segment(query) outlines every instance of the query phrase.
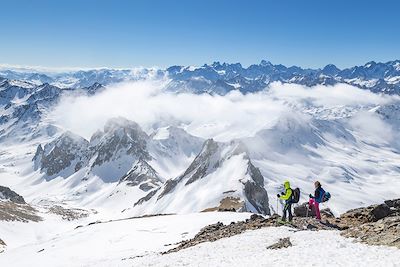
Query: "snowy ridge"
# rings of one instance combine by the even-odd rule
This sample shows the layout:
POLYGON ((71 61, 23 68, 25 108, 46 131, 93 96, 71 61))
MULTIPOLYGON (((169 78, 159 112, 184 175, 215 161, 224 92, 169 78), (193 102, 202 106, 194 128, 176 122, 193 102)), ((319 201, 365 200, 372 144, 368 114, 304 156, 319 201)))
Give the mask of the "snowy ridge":
POLYGON ((233 142, 228 144, 215 142, 211 139, 205 142, 201 151, 185 171, 179 177, 169 180, 159 189, 152 191, 145 197, 139 200, 131 212, 140 214, 144 212, 150 213, 184 213, 196 211, 213 210, 225 210, 248 211, 266 214, 270 214, 267 191, 264 188, 264 179, 259 171, 251 162, 243 145, 239 142, 233 142))

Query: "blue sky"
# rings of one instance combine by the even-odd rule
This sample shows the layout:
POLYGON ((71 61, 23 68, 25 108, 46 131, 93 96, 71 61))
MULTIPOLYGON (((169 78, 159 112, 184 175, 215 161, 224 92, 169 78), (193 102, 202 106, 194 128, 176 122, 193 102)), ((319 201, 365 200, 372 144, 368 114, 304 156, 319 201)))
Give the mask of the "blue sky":
POLYGON ((209 0, 197 1, 163 0, 114 1, 90 0, 17 0, 9 1, 1 1, 0 25, 1 29, 0 50, 0 63, 5 64, 56 67, 128 67, 139 66, 200 65, 215 61, 240 62, 245 66, 266 59, 276 64, 295 65, 306 67, 321 67, 329 63, 333 63, 340 67, 345 67, 362 64, 370 60, 387 61, 400 58, 400 21, 399 17, 400 1, 393 0, 367 1, 299 0, 269 1, 209 0))

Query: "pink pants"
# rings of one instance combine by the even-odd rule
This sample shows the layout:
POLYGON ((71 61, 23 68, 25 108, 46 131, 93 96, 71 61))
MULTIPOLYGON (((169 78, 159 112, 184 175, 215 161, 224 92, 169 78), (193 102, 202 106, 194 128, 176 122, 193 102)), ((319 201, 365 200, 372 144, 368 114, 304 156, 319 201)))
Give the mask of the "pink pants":
POLYGON ((321 218, 319 207, 319 203, 312 198, 310 198, 309 201, 309 206, 310 208, 314 207, 315 208, 316 218, 320 220, 321 218))

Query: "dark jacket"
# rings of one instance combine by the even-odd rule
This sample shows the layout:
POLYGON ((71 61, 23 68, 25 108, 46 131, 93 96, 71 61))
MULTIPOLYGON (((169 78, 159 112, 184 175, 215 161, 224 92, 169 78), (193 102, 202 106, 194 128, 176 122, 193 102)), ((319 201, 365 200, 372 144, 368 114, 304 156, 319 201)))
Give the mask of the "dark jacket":
POLYGON ((323 199, 325 193, 324 188, 323 190, 321 186, 318 186, 315 190, 314 195, 315 196, 311 198, 314 198, 316 202, 321 203, 323 199))

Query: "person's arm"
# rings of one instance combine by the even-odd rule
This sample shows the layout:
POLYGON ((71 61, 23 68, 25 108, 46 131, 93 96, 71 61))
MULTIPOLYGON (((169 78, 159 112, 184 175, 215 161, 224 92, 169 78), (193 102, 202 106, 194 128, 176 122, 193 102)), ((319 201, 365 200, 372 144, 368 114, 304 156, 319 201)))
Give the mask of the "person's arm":
POLYGON ((291 197, 292 191, 290 188, 286 190, 284 195, 282 195, 281 194, 280 199, 285 200, 287 200, 291 197))

